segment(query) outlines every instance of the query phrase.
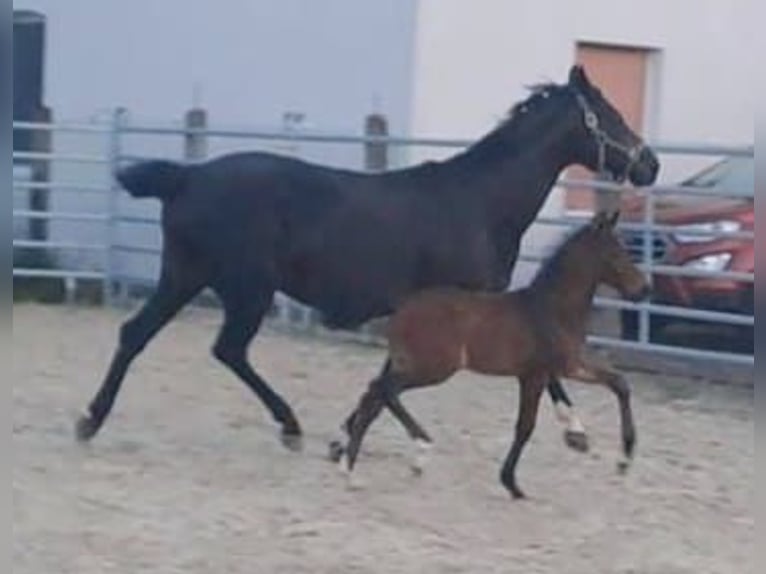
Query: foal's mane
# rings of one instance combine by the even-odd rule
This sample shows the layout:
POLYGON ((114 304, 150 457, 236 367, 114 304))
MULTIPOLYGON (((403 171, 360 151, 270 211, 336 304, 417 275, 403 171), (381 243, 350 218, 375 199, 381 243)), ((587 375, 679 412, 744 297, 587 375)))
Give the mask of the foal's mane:
POLYGON ((570 255, 573 248, 575 246, 587 236, 591 233, 591 226, 586 224, 579 229, 565 237, 555 250, 552 255, 544 262, 530 285, 532 287, 545 287, 560 281, 560 277, 563 270, 564 263, 570 255))

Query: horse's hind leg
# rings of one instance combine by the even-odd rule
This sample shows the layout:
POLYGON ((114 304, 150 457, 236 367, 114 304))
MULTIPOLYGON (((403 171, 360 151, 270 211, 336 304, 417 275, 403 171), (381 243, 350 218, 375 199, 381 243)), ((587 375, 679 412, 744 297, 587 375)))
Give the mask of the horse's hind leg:
POLYGON ((203 283, 185 276, 185 281, 180 280, 180 275, 170 273, 167 268, 163 272, 156 291, 137 314, 123 325, 120 331, 119 343, 104 381, 89 406, 87 413, 78 420, 75 431, 77 439, 84 443, 94 437, 103 425, 113 406, 129 366, 135 358, 155 335, 202 289, 203 283))
POLYGON ((587 452, 589 448, 588 436, 582 423, 575 412, 574 406, 560 380, 556 377, 551 377, 547 386, 551 399, 553 402, 557 417, 566 427, 564 434, 566 444, 572 449, 579 452, 587 452))
POLYGON ((293 411, 283 398, 272 389, 268 384, 251 366, 247 357, 247 348, 257 332, 270 306, 273 293, 266 292, 250 297, 233 296, 229 293, 220 293, 224 306, 225 316, 224 323, 213 348, 214 356, 232 370, 259 398, 268 409, 275 420, 282 425, 281 436, 283 444, 291 450, 298 450, 301 445, 302 431, 293 411))

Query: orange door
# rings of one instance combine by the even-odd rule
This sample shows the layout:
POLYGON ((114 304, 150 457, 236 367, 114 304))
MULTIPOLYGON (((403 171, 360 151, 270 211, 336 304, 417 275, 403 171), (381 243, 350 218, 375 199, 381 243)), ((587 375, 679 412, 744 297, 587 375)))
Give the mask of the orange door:
MULTIPOLYGON (((609 100, 621 113, 630 127, 637 133, 642 133, 644 124, 645 99, 649 51, 642 49, 614 46, 578 43, 576 54, 576 62, 584 66, 591 81, 598 86, 609 100)), ((566 193, 566 206, 568 210, 581 210, 592 211, 595 206, 595 197, 592 189, 568 189, 566 193)), ((584 168, 574 167, 567 171, 567 178, 582 180, 592 179, 593 174, 584 168)))

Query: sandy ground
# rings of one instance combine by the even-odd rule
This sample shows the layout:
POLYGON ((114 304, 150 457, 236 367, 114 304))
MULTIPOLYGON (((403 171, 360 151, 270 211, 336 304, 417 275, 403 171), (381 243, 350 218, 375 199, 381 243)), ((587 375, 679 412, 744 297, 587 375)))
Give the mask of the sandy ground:
POLYGON ((495 479, 509 443, 516 405, 515 383, 463 375, 440 389, 411 394, 404 399, 438 441, 425 475, 416 479, 407 468, 413 447, 387 415, 369 433, 359 468, 365 489, 351 491, 326 458, 328 440, 382 361, 381 350, 268 332, 259 337, 251 352, 260 370, 293 404, 307 432, 304 452, 296 455, 283 449, 263 408, 207 353, 220 318, 214 311, 188 311, 155 341, 132 369, 113 416, 92 446, 82 448, 72 440, 72 423, 99 383, 124 312, 16 305, 13 336, 13 570, 15 574, 143 572, 228 573, 516 573, 615 574, 754 573, 754 412, 751 391, 672 379, 652 380, 645 375, 632 375, 640 443, 636 463, 627 478, 614 473, 618 452, 616 403, 606 391, 570 384, 594 445, 590 455, 567 451, 547 400, 537 430, 520 466, 520 482, 532 499, 513 503, 495 479))

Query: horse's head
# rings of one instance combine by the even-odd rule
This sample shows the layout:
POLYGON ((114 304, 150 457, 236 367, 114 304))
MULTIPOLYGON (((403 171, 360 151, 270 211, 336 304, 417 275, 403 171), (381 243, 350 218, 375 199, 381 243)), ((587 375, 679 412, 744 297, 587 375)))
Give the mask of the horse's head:
POLYGON ((610 213, 600 212, 593 217, 587 232, 587 251, 596 267, 597 281, 605 284, 617 290, 624 298, 634 301, 644 300, 650 294, 650 287, 644 275, 636 266, 615 233, 615 227, 619 217, 619 212, 610 213))
POLYGON ((595 172, 608 172, 618 181, 628 180, 634 185, 642 186, 654 183, 659 172, 660 164, 656 154, 629 128, 621 115, 594 84, 592 84, 581 66, 572 66, 570 73, 568 86, 572 92, 578 105, 577 152, 579 163, 595 172))

